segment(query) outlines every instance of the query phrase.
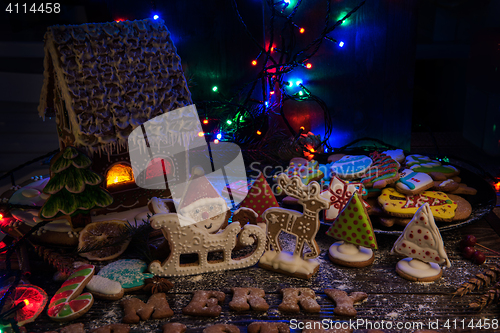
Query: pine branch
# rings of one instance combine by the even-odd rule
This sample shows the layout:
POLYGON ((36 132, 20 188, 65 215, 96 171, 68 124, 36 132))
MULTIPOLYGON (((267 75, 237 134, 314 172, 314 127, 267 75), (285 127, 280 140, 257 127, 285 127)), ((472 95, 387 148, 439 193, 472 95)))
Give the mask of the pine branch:
POLYGON ((148 219, 143 221, 139 226, 136 220, 133 226, 132 223, 128 223, 127 228, 131 237, 131 242, 129 246, 133 247, 136 253, 138 253, 142 256, 144 260, 150 262, 156 259, 152 255, 149 246, 149 236, 153 229, 150 224, 149 218, 148 214, 148 219))
POLYGON ((478 290, 489 286, 496 281, 500 280, 500 264, 495 264, 497 265, 488 266, 488 269, 483 273, 478 274, 467 282, 463 283, 455 292, 453 295, 461 297, 475 290, 478 290))

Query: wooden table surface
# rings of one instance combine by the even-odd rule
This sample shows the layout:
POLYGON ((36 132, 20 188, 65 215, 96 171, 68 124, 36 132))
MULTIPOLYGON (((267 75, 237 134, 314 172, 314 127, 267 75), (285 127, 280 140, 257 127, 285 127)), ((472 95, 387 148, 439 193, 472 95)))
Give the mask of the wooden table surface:
MULTIPOLYGON (((174 288, 167 293, 168 301, 175 314, 170 320, 158 320, 146 321, 132 327, 132 332, 161 332, 162 325, 166 322, 181 322, 188 326, 188 332, 201 332, 205 327, 217 323, 230 323, 238 326, 242 332, 246 332, 246 328, 252 321, 282 321, 288 323, 293 319, 300 321, 330 319, 336 321, 349 321, 349 317, 341 317, 333 314, 334 304, 324 293, 324 289, 329 288, 343 289, 347 292, 362 291, 369 295, 367 301, 355 306, 358 312, 354 320, 370 321, 374 325, 382 325, 382 319, 387 327, 387 322, 397 325, 414 325, 423 324, 428 329, 429 319, 433 322, 439 321, 441 332, 464 332, 500 331, 500 327, 495 330, 478 329, 466 329, 472 319, 475 326, 480 319, 498 320, 500 316, 500 305, 493 305, 480 312, 469 309, 468 304, 480 297, 481 292, 475 292, 460 298, 451 296, 458 286, 486 268, 461 257, 457 244, 464 235, 471 234, 476 236, 479 243, 500 252, 500 219, 492 213, 485 218, 475 223, 456 230, 448 231, 442 234, 452 267, 445 270, 442 279, 432 283, 416 283, 405 280, 396 274, 395 266, 400 257, 392 256, 388 254, 397 236, 381 234, 377 235, 379 247, 373 265, 362 269, 346 268, 333 265, 327 257, 327 250, 334 240, 326 235, 327 226, 323 225, 317 236, 317 240, 322 252, 319 258, 321 263, 319 273, 309 280, 288 277, 255 267, 245 269, 171 279, 175 284, 174 288), (280 289, 287 287, 308 287, 316 292, 318 302, 321 306, 321 312, 317 314, 302 313, 294 315, 281 314, 277 309, 281 301, 280 289), (188 304, 194 290, 218 290, 226 293, 222 314, 214 319, 184 316, 181 309, 188 304), (229 310, 228 303, 232 298, 230 287, 256 286, 265 290, 270 309, 265 313, 250 312, 238 313, 229 310), (455 323, 459 328, 465 325, 465 330, 447 330, 442 327, 448 321, 452 328, 455 323)), ((120 322, 123 316, 119 301, 111 302, 97 301, 88 313, 74 322, 83 322, 86 328, 95 328, 106 324, 120 322)), ((48 283, 52 271, 34 271, 30 281, 44 288, 50 297, 60 287, 60 283, 48 283)), ((45 311, 34 323, 26 325, 29 331, 40 332, 65 326, 49 320, 45 311)), ((385 332, 414 332, 414 329, 386 329, 385 332)), ((138 293, 132 296, 147 300, 146 295, 138 293)))

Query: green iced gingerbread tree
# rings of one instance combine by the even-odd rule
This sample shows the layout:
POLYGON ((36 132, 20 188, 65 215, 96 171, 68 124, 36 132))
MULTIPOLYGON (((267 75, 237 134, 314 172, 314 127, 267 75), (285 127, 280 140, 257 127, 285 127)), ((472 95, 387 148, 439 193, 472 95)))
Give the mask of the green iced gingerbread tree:
POLYGON ((44 219, 53 219, 65 215, 70 215, 73 228, 83 227, 91 221, 89 212, 92 208, 99 207, 105 207, 109 205, 113 202, 112 196, 98 185, 104 180, 97 174, 90 169, 92 162, 89 157, 80 152, 75 147, 67 147, 62 153, 56 156, 51 166, 51 178, 45 187, 43 192, 50 195, 40 211, 40 217, 44 219))

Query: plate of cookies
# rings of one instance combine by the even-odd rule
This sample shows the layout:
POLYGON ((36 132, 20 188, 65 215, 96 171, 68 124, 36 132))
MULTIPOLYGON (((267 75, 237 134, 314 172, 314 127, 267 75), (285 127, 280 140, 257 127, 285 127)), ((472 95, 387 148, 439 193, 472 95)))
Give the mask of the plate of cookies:
MULTIPOLYGON (((369 215, 376 233, 400 234, 419 208, 426 203, 429 203, 437 225, 440 231, 452 230, 477 221, 487 215, 495 205, 496 195, 490 184, 480 176, 463 166, 459 167, 418 154, 405 154, 402 149, 375 151, 367 155, 352 155, 338 154, 327 156, 324 164, 316 161, 293 159, 285 172, 301 177, 304 184, 317 180, 322 186, 321 196, 330 202, 330 208, 323 211, 322 224, 332 224, 354 193, 362 193, 363 203, 369 215)), ((299 208, 297 199, 285 196, 282 200, 283 207, 299 208)))

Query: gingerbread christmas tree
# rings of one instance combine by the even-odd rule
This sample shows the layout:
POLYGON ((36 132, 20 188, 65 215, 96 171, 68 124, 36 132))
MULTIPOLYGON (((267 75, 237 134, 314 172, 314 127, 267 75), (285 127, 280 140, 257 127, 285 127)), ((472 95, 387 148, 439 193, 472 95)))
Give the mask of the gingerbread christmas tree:
POLYGON ((428 263, 431 262, 438 264, 442 264, 446 263, 447 267, 451 266, 450 262, 445 251, 443 241, 434 220, 429 204, 425 203, 415 214, 411 221, 405 228, 402 234, 397 240, 392 248, 391 253, 396 253, 428 263))
POLYGON ((378 248, 372 225, 363 203, 361 196, 356 191, 350 198, 342 211, 332 224, 326 234, 337 239, 342 240, 345 242, 360 246, 364 246, 372 249, 376 249, 378 248))
POLYGON ((271 188, 262 173, 261 173, 259 177, 255 180, 251 188, 248 193, 247 197, 241 202, 240 207, 250 208, 254 210, 259 216, 257 219, 257 223, 266 223, 262 218, 262 213, 267 209, 273 207, 279 207, 278 203, 271 188))

